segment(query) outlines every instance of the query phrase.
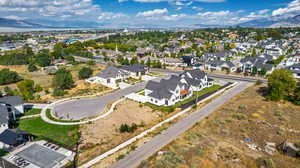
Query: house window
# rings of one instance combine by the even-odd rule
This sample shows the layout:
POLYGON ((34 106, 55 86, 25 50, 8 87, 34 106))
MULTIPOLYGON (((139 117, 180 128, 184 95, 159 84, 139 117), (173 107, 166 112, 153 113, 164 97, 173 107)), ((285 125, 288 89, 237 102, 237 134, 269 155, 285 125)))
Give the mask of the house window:
POLYGON ((153 102, 153 99, 151 97, 151 102, 153 102))
POLYGON ((157 103, 157 100, 155 100, 155 103, 157 103))

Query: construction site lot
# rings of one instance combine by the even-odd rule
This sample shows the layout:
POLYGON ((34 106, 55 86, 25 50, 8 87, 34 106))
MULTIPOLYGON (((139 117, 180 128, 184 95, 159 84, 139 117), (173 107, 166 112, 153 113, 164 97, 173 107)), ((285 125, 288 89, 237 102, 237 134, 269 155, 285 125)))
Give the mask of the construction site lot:
POLYGON ((137 102, 132 101, 128 99, 126 99, 117 105, 112 113, 106 117, 89 124, 82 125, 80 128, 82 142, 79 148, 80 152, 79 159, 79 164, 86 162, 116 146, 137 135, 149 128, 160 121, 164 118, 172 114, 166 114, 162 112, 153 110, 149 107, 143 105, 137 102), (137 129, 132 132, 121 132, 120 128, 122 124, 127 124, 128 126, 137 125, 137 129))
POLYGON ((140 164, 139 168, 209 168, 300 168, 300 159, 294 158, 284 155, 277 150, 276 146, 285 141, 299 143, 300 139, 300 107, 287 102, 271 102, 266 100, 262 95, 265 90, 265 86, 252 86, 229 101, 222 106, 210 116, 200 122, 154 155, 140 164))

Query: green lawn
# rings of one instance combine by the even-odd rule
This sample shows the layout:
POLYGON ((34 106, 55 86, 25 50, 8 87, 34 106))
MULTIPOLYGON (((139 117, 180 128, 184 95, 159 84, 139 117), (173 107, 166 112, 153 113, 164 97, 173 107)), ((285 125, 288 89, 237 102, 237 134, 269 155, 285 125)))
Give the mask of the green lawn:
POLYGON ((34 115, 39 114, 41 113, 41 109, 37 109, 33 108, 34 109, 31 109, 24 113, 24 116, 34 115))
POLYGON ((40 117, 36 118, 33 118, 20 120, 18 128, 34 135, 38 137, 38 139, 43 139, 51 141, 62 145, 65 147, 72 149, 75 147, 78 137, 78 132, 79 126, 67 126, 55 125, 44 122, 40 117))
POLYGON ((196 98, 196 96, 200 96, 208 93, 211 92, 218 90, 221 86, 219 85, 214 85, 208 88, 206 88, 198 92, 194 92, 192 97, 189 98, 175 104, 176 105, 170 106, 157 106, 153 104, 149 103, 145 103, 145 105, 146 105, 153 109, 154 110, 160 111, 164 112, 169 113, 173 112, 174 110, 183 104, 184 104, 196 98))

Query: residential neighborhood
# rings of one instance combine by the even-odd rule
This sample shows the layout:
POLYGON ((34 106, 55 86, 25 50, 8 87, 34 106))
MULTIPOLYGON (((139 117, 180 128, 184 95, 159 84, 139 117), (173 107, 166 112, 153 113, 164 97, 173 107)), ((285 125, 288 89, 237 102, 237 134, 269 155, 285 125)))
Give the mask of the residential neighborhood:
POLYGON ((94 168, 216 168, 224 167, 233 168, 300 168, 300 14, 300 0, 287 0, 270 2, 223 0, 218 1, 202 0, 142 0, 115 0, 104 2, 95 0, 45 1, 0 1, 0 63, 0 168, 63 168, 67 167, 94 168))

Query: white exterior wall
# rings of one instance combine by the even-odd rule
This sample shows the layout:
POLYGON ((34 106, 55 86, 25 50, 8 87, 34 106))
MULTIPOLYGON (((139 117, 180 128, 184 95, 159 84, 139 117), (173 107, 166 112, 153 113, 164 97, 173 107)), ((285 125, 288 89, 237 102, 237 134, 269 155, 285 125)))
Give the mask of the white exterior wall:
POLYGON ((16 113, 14 114, 23 114, 24 113, 24 109, 23 105, 21 105, 13 107, 16 109, 14 109, 16 113))

